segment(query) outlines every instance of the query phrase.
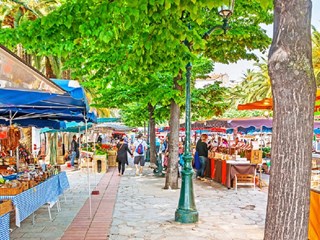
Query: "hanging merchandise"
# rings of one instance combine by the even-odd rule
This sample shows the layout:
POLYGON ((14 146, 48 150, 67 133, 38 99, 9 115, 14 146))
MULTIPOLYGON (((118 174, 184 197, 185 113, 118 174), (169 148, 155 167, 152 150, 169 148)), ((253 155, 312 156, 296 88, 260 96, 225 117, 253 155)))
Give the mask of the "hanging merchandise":
POLYGON ((24 145, 20 144, 19 149, 19 156, 20 162, 31 163, 31 161, 30 161, 32 156, 30 152, 24 145))
POLYGON ((8 136, 8 128, 6 127, 0 127, 0 139, 6 139, 8 136))
POLYGON ((2 150, 7 151, 14 151, 19 145, 19 141, 21 137, 21 135, 20 131, 17 127, 11 126, 8 128, 7 137, 7 138, 2 139, 1 138, 0 143, 2 147, 2 150))

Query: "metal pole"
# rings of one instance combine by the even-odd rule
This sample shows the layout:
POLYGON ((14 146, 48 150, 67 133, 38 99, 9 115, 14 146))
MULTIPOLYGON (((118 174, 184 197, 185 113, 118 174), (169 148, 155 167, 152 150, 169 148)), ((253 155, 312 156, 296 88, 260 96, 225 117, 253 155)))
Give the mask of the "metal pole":
POLYGON ((89 202, 89 210, 90 214, 89 215, 91 220, 92 216, 92 209, 91 188, 90 183, 91 185, 90 180, 89 165, 88 148, 88 143, 87 126, 87 120, 85 117, 85 131, 86 137, 87 151, 86 156, 87 166, 87 170, 88 186, 89 202))
MULTIPOLYGON (((93 150, 94 148, 93 153, 93 158, 95 154, 94 155, 96 142, 95 139, 96 141, 95 130, 94 128, 93 133, 93 150)), ((97 183, 96 174, 98 170, 98 169, 95 168, 96 167, 94 164, 93 168, 94 166, 95 171, 94 170, 95 182, 95 187, 97 187, 97 183)), ((95 161, 92 162, 95 164, 95 161)))
POLYGON ((190 149, 190 144, 191 138, 190 140, 191 122, 191 93, 190 89, 191 81, 191 73, 192 65, 190 61, 186 67, 186 95, 185 118, 185 124, 186 130, 185 135, 185 145, 183 157, 184 162, 184 166, 182 172, 182 179, 180 195, 178 208, 175 213, 175 221, 183 223, 194 223, 198 221, 199 215, 196 209, 194 197, 193 184, 192 178, 193 174, 192 163, 191 165, 192 159, 192 155, 190 149))
POLYGON ((147 140, 147 145, 148 147, 146 153, 146 162, 150 162, 150 125, 148 121, 147 132, 148 135, 147 140))
MULTIPOLYGON (((178 208, 175 213, 175 221, 183 223, 194 223, 198 221, 199 215, 196 209, 194 197, 193 184, 192 177, 193 173, 192 164, 192 155, 190 150, 190 146, 191 116, 191 93, 190 89, 191 81, 191 73, 192 65, 190 61, 186 67, 186 95, 185 118, 186 135, 184 153, 183 155, 184 165, 182 172, 182 179, 180 195, 178 208)), ((207 39, 214 30, 219 29, 223 29, 225 33, 229 27, 227 18, 233 13, 230 11, 229 15, 224 18, 222 26, 215 26, 208 31, 203 35, 203 39, 207 39)), ((183 43, 188 47, 189 51, 192 51, 192 44, 186 39, 183 43)), ((189 23, 187 28, 191 29, 191 25, 189 23)))

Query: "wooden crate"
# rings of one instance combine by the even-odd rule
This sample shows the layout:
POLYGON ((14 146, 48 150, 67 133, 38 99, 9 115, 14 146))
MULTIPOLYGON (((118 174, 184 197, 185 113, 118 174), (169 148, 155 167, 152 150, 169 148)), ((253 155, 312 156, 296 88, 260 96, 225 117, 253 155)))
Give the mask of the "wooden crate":
POLYGON ((262 162, 262 150, 252 150, 251 152, 251 156, 250 160, 252 164, 261 164, 262 162))
POLYGON ((61 165, 65 164, 64 156, 58 156, 57 159, 57 164, 61 165))
POLYGON ((81 162, 79 166, 79 168, 83 169, 84 168, 92 168, 92 158, 88 157, 90 158, 81 158, 81 162))
POLYGON ((22 192, 23 191, 23 187, 21 183, 17 186, 19 187, 13 188, 0 188, 0 196, 11 196, 16 195, 22 192))
POLYGON ((108 169, 108 166, 107 159, 106 155, 94 155, 93 158, 94 172, 102 173, 106 173, 108 169))
POLYGON ((22 185, 22 189, 23 187, 22 191, 25 191, 29 189, 29 181, 21 181, 22 185))
POLYGON ((113 155, 110 156, 109 154, 108 159, 108 166, 113 167, 117 166, 118 165, 116 161, 116 157, 118 157, 116 155, 112 156, 113 155))
POLYGON ((13 210, 12 201, 10 200, 2 200, 2 203, 0 205, 0 216, 2 216, 13 210))

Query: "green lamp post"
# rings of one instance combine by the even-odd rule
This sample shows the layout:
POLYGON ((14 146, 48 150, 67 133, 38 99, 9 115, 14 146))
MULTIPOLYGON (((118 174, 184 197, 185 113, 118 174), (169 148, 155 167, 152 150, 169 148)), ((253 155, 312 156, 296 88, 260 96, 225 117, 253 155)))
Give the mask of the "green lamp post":
MULTIPOLYGON (((175 213, 175 221, 182 223, 194 223, 198 221, 199 215, 195 203, 193 187, 193 182, 192 178, 193 174, 193 169, 191 164, 192 160, 192 155, 190 149, 190 142, 191 120, 191 93, 190 88, 192 64, 189 62, 186 67, 186 94, 185 117, 185 130, 186 134, 185 141, 184 152, 183 156, 184 164, 182 172, 182 179, 179 202, 178 207, 175 213)), ((214 26, 203 35, 203 39, 207 39, 213 31, 217 29, 223 29, 225 33, 229 28, 228 22, 228 18, 232 15, 234 6, 234 0, 229 0, 229 6, 222 6, 219 10, 219 15, 223 17, 223 24, 218 26, 214 26)), ((188 41, 184 41, 184 43, 189 49, 191 52, 191 46, 188 41)))

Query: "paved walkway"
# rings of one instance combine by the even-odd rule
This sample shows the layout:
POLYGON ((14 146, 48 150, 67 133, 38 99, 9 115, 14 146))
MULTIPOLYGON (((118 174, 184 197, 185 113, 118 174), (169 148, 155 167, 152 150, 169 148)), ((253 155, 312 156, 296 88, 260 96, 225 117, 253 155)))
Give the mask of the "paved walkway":
POLYGON ((62 212, 57 213, 56 208, 52 209, 53 222, 49 220, 47 208, 43 207, 36 211, 36 224, 32 226, 32 218, 30 217, 23 221, 20 228, 14 228, 10 239, 37 240, 98 240, 103 239, 118 240, 137 239, 174 240, 178 239, 247 240, 263 240, 263 235, 267 197, 267 192, 244 187, 240 187, 238 191, 230 190, 219 184, 211 181, 202 182, 198 180, 194 181, 195 200, 199 214, 199 222, 194 224, 181 224, 174 221, 174 214, 178 204, 180 190, 162 190, 165 179, 154 177, 150 169, 146 167, 143 176, 135 176, 134 168, 128 167, 124 176, 118 176, 116 168, 112 168, 105 174, 90 175, 92 190, 98 181, 99 195, 92 195, 92 218, 90 218, 87 181, 88 176, 86 172, 76 171, 67 173, 71 187, 66 194, 67 202, 61 201, 62 212))
POLYGON ((117 192, 119 186, 120 178, 116 169, 112 168, 104 175, 95 189, 99 191, 99 195, 92 195, 91 202, 91 219, 90 216, 90 203, 88 199, 64 234, 61 239, 64 240, 99 240, 106 239, 109 231, 112 220, 113 209, 115 204, 117 192))

